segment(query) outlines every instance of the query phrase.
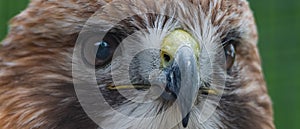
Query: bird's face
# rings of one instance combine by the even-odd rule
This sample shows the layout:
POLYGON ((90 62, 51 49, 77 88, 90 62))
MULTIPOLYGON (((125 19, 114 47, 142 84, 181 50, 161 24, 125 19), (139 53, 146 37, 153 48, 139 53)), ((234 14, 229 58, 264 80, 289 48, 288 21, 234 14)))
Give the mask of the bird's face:
POLYGON ((177 128, 204 129, 274 129, 271 101, 268 95, 261 68, 260 60, 256 45, 257 39, 256 28, 252 13, 246 0, 75 0, 31 0, 30 6, 20 14, 11 20, 10 31, 0 48, 0 127, 13 129, 26 128, 91 128, 126 129, 151 128, 158 129, 177 128))
POLYGON ((226 115, 235 111, 226 110, 222 102, 226 104, 231 99, 235 99, 234 93, 245 82, 243 76, 247 70, 242 71, 241 65, 246 63, 243 55, 249 51, 255 51, 256 35, 253 19, 249 19, 250 13, 244 0, 230 4, 223 1, 195 2, 173 0, 175 1, 113 1, 102 8, 92 16, 81 33, 77 43, 77 52, 84 66, 90 72, 83 72, 81 67, 73 69, 80 71, 76 76, 80 78, 88 78, 93 75, 104 101, 100 106, 107 105, 112 108, 105 107, 92 109, 89 115, 101 126, 105 128, 171 128, 175 127, 180 128, 184 127, 193 128, 209 128, 228 127, 221 121, 227 119, 226 115), (222 100, 222 95, 229 97, 222 100), (246 8, 245 12, 241 11, 246 8))

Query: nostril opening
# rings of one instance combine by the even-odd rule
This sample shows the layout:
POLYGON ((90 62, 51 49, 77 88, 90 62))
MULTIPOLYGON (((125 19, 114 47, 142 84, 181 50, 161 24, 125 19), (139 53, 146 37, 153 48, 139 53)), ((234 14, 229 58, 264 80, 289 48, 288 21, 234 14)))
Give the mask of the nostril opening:
POLYGON ((171 58, 169 55, 165 54, 163 56, 165 61, 168 62, 172 59, 171 58))

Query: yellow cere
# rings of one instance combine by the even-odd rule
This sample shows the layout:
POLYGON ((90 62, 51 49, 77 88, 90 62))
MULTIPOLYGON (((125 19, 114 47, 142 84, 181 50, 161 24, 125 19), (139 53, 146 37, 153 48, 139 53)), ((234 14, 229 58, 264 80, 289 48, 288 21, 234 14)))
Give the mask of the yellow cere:
POLYGON ((172 60, 176 52, 180 46, 185 45, 189 46, 194 49, 193 50, 197 59, 199 59, 200 48, 199 44, 192 35, 185 31, 186 30, 179 29, 177 29, 173 31, 165 37, 161 45, 161 51, 160 55, 162 60, 162 66, 165 67, 169 63, 164 60, 164 56, 165 54, 169 55, 171 60, 172 60))
MULTIPOLYGON (((183 45, 185 45, 191 47, 193 50, 197 59, 199 59, 200 48, 199 43, 195 40, 193 36, 186 31, 181 29, 176 29, 168 34, 164 39, 161 45, 161 51, 160 55, 162 60, 161 66, 164 67, 166 67, 173 59, 174 55, 175 55, 177 50, 183 45), (165 54, 169 56, 170 56, 170 60, 167 62, 164 58, 164 56, 165 54)), ((110 90, 124 90, 136 88, 144 89, 145 88, 149 88, 149 86, 137 85, 121 85, 117 86, 111 85, 107 87, 110 90)), ((211 92, 213 91, 208 91, 211 92)))

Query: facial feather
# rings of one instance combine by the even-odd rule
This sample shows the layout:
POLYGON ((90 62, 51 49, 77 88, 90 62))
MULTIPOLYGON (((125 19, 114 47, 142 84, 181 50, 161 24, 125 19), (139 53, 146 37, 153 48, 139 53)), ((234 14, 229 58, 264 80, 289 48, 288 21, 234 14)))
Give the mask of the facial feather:
MULTIPOLYGON (((107 1, 97 0, 83 1, 58 1, 32 0, 29 7, 11 21, 9 34, 3 42, 0 51, 0 127, 9 128, 97 128, 96 124, 86 115, 79 103, 73 85, 73 79, 81 79, 87 83, 93 73, 91 69, 72 69, 72 56, 76 40, 83 30, 93 28, 93 32, 105 31, 120 23, 119 19, 124 19, 134 16, 138 16, 120 26, 126 32, 134 32, 126 36, 128 45, 138 48, 149 46, 159 46, 160 41, 172 30, 180 27, 192 34, 204 48, 200 54, 201 76, 203 81, 210 82, 211 86, 217 89, 224 90, 222 96, 208 96, 199 94, 195 105, 191 113, 191 120, 187 128, 211 129, 216 128, 265 128, 274 128, 271 103, 263 78, 258 51, 256 46, 257 40, 256 26, 251 11, 246 0, 211 0, 207 1, 201 0, 184 1, 180 0, 161 0, 157 1, 143 0, 138 1, 126 0, 116 0, 106 5, 107 1), (223 50, 222 40, 234 31, 235 33, 233 38, 237 38, 236 50, 237 54, 233 69, 229 73, 223 69, 224 62, 221 58, 223 50), (83 73, 79 78, 72 77, 72 70, 77 70, 83 73)), ((113 83, 111 72, 113 67, 121 67, 127 58, 117 59, 108 67, 96 70, 96 78, 108 102, 112 105, 114 109, 124 114, 126 116, 119 116, 107 110, 99 111, 96 117, 100 118, 101 124, 108 128, 136 128, 140 127, 153 128, 183 128, 178 124, 181 120, 180 112, 176 106, 167 107, 163 101, 157 99, 151 103, 136 103, 128 101, 117 94, 104 90, 106 84, 113 83)), ((127 93, 131 99, 143 101, 146 93, 142 94, 132 91, 127 93)), ((138 69, 154 69, 145 64, 138 69)), ((135 51, 125 47, 129 53, 135 51)), ((116 75, 121 75, 123 71, 117 71, 116 75)), ((81 84, 87 86, 90 84, 81 84)))

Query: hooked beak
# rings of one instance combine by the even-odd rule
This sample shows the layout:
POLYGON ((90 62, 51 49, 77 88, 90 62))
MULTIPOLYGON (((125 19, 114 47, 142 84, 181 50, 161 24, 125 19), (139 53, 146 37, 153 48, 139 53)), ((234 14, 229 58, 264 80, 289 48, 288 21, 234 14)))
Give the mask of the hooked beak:
MULTIPOLYGON (((161 45, 161 50, 160 54, 161 62, 161 72, 159 72, 159 75, 155 75, 151 80, 152 84, 158 85, 162 91, 160 95, 161 98, 167 101, 175 101, 179 108, 181 113, 182 119, 182 123, 183 127, 187 127, 189 121, 190 113, 194 105, 198 92, 200 88, 199 66, 198 62, 200 50, 199 43, 187 32, 183 30, 178 29, 173 31, 168 35, 164 39, 161 45), (162 80, 161 78, 165 78, 167 80, 162 80)), ((118 86, 109 86, 108 88, 112 90, 119 89, 146 88, 145 86, 131 85, 122 85, 118 86)))
POLYGON ((181 30, 176 30, 167 35, 162 44, 161 53, 162 70, 165 75, 166 79, 165 89, 161 96, 164 99, 169 101, 173 100, 179 106, 182 118, 182 123, 183 127, 187 127, 189 121, 190 113, 193 107, 198 93, 199 88, 199 67, 197 59, 199 58, 198 55, 200 50, 199 45, 190 34, 185 31, 181 30))

